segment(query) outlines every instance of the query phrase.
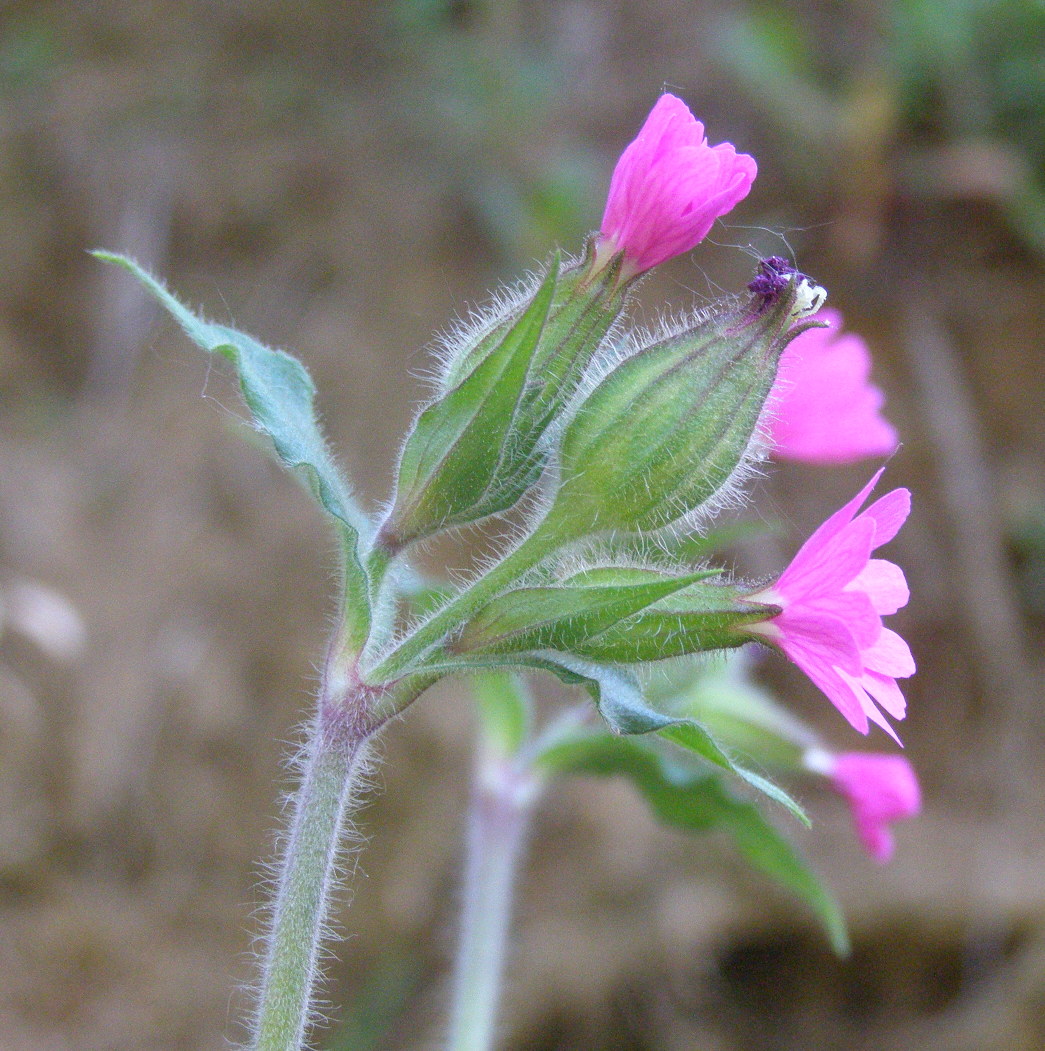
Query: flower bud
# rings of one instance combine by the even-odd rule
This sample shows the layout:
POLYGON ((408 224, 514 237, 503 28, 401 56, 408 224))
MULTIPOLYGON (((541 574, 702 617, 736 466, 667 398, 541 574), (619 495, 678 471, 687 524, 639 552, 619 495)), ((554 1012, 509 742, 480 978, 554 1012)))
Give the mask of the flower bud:
POLYGON ((544 526, 565 541, 598 532, 656 530, 703 509, 726 493, 749 456, 766 399, 774 381, 780 355, 790 340, 807 326, 793 324, 808 307, 808 281, 793 274, 769 300, 746 304, 740 311, 708 318, 639 350, 612 369, 580 404, 563 434, 560 451, 561 484, 544 526))
POLYGON ((614 169, 603 218, 599 246, 600 257, 623 252, 625 274, 639 273, 693 248, 706 236, 716 219, 730 211, 749 191, 758 169, 752 156, 738 154, 731 143, 709 146, 703 127, 680 99, 666 92, 659 98, 635 140, 624 151, 614 169))
POLYGON ((921 791, 917 776, 909 761, 901 756, 870 753, 843 753, 833 755, 817 748, 806 752, 805 761, 807 768, 828 778, 833 788, 845 798, 849 804, 858 836, 870 856, 882 865, 891 859, 895 845, 891 824, 917 816, 921 810, 921 791))
POLYGON ((560 273, 556 258, 536 291, 462 348, 448 366, 442 395, 421 412, 403 447, 394 506, 381 531, 380 542, 392 552, 415 540, 510 509, 539 478, 548 454, 544 437, 574 394, 587 367, 623 309, 628 287, 619 280, 619 263, 593 275, 591 265, 593 253, 590 247, 585 259, 560 273))

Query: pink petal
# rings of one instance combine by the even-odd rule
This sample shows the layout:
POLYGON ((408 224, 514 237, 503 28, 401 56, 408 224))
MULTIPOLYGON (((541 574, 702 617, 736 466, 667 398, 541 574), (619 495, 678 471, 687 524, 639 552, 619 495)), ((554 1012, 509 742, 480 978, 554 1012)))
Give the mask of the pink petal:
POLYGON ((907 678, 914 674, 916 668, 914 660, 908 645, 896 632, 883 627, 882 631, 875 643, 870 647, 861 651, 861 655, 865 668, 895 678, 907 678))
POLYGON ((867 713, 859 693, 853 687, 852 680, 836 668, 816 659, 815 654, 803 654, 803 660, 794 659, 794 662, 827 697, 854 729, 863 734, 867 734, 869 729, 867 713))
POLYGON ((835 757, 829 776, 833 786, 849 803, 859 838, 874 859, 883 863, 892 856, 893 842, 890 824, 918 815, 921 809, 921 793, 916 774, 908 761, 904 757, 854 753, 845 753, 835 757))
POLYGON ((909 599, 904 573, 890 562, 869 557, 881 534, 891 538, 905 519, 910 506, 906 490, 893 490, 857 517, 853 517, 881 475, 880 470, 855 498, 833 515, 809 538, 779 579, 772 586, 750 596, 751 600, 780 606, 780 613, 749 629, 754 637, 767 638, 805 672, 856 729, 866 733, 871 721, 900 742, 882 709, 895 719, 903 718, 907 705, 895 680, 913 674, 915 667, 909 648, 901 637, 882 625, 882 614, 895 611, 909 599))
POLYGON ((612 251, 623 250, 630 270, 636 274, 695 247, 706 235, 716 219, 729 211, 748 194, 758 169, 752 157, 737 153, 730 143, 708 146, 704 129, 681 100, 669 93, 660 96, 636 138, 623 152, 613 173, 601 227, 602 244, 612 251))
POLYGON ((804 614, 814 612, 827 614, 836 618, 846 624, 861 651, 868 649, 876 642, 882 631, 881 619, 868 595, 859 591, 838 591, 802 601, 801 609, 804 614))
POLYGON ((909 590, 904 573, 899 566, 886 560, 870 559, 864 569, 846 586, 846 590, 861 591, 867 594, 879 615, 889 615, 906 605, 909 600, 909 590))
POLYGON ((865 342, 856 334, 840 334, 842 319, 836 310, 822 310, 816 318, 828 322, 832 327, 808 329, 792 341, 781 356, 777 378, 767 408, 773 451, 777 458, 816 463, 845 463, 894 452, 899 443, 895 429, 879 414, 885 397, 869 380, 871 357, 865 342))
POLYGON ((773 589, 790 601, 798 601, 805 597, 832 591, 841 592, 864 568, 869 560, 875 535, 874 522, 865 519, 844 524, 824 541, 813 544, 811 540, 817 540, 820 530, 801 548, 773 589))
POLYGON ((854 677, 842 669, 838 669, 839 675, 856 697, 867 720, 876 724, 899 744, 902 744, 896 732, 879 709, 874 699, 865 687, 864 676, 854 677))
POLYGON ((792 566, 807 551, 823 547, 829 540, 851 522, 859 509, 873 489, 885 469, 883 465, 874 475, 861 491, 851 500, 827 519, 809 538, 792 561, 792 566))
POLYGON ((876 523, 877 529, 874 546, 878 548, 894 538, 911 512, 911 493, 905 488, 899 488, 886 494, 866 509, 859 517, 870 516, 876 523))
POLYGON ((772 621, 780 633, 776 642, 789 658, 801 665, 802 660, 812 660, 846 669, 852 674, 859 676, 863 671, 863 658, 854 636, 846 622, 828 613, 802 609, 798 611, 786 610, 772 621))
POLYGON ((906 700, 895 679, 873 671, 867 671, 860 682, 874 700, 891 716, 898 720, 902 720, 906 714, 906 700))

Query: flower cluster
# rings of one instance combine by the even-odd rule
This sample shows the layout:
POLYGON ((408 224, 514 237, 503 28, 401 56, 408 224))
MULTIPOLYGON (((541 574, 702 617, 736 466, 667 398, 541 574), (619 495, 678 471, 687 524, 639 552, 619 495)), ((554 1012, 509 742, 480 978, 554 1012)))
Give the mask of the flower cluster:
MULTIPOLYGON (((881 620, 906 604, 909 593, 902 569, 871 554, 894 537, 910 512, 910 493, 896 488, 861 511, 881 475, 880 469, 861 491, 814 532, 775 583, 748 596, 750 601, 780 610, 746 630, 780 650, 809 676, 855 729, 866 734, 872 721, 896 739, 888 718, 903 719, 907 705, 897 683, 916 670, 908 645, 881 620)), ((599 257, 622 251, 626 270, 637 274, 696 246, 714 223, 747 195, 757 170, 754 160, 727 143, 709 147, 703 128, 679 99, 667 93, 658 100, 636 139, 627 147, 614 170, 597 247, 599 257)), ((895 429, 882 414, 884 395, 870 380, 871 356, 866 344, 857 334, 844 332, 842 316, 836 309, 821 309, 814 325, 792 340, 782 354, 763 420, 772 454, 780 459, 836 465, 893 453, 899 445, 895 429)), ((885 824, 918 812, 918 783, 910 764, 900 757, 842 755, 820 770, 851 803, 861 839, 875 858, 885 861, 893 846, 885 824)), ((766 260, 751 287, 758 311, 773 302, 795 272, 786 260, 766 260)))
MULTIPOLYGON (((907 705, 896 681, 911 675, 916 667, 904 639, 883 625, 882 618, 905 606, 909 593, 902 569, 871 554, 894 537, 910 512, 910 493, 896 488, 860 512, 881 474, 880 470, 859 493, 811 535, 776 583, 749 596, 750 601, 779 609, 773 616, 748 628, 753 635, 779 649, 811 678, 854 728, 865 734, 871 721, 897 737, 886 716, 902 720, 907 705)), ((613 174, 598 244, 598 254, 622 252, 627 269, 642 272, 697 245, 714 223, 746 196, 757 171, 754 160, 727 143, 709 147, 702 126, 679 99, 666 93, 658 100, 637 138, 626 148, 613 174)), ((896 431, 881 413, 884 396, 870 381, 871 356, 862 338, 844 331, 840 312, 823 308, 808 329, 794 339, 783 352, 764 414, 772 454, 781 459, 835 465, 892 453, 899 446, 896 431)), ((901 757, 842 755, 820 770, 851 803, 861 839, 875 859, 886 860, 893 849, 886 823, 918 812, 918 783, 910 764, 901 757)), ((759 314, 780 296, 795 272, 786 260, 765 260, 750 287, 759 314)))

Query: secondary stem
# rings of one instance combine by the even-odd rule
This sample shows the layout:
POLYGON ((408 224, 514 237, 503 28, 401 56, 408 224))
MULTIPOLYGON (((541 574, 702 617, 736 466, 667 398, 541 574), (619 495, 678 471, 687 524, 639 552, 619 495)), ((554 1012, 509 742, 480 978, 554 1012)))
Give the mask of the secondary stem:
POLYGON ((461 935, 455 970, 453 1000, 448 1051, 487 1051, 492 1048, 517 868, 539 786, 533 775, 508 758, 486 755, 479 759, 470 807, 461 935))
POLYGON ((256 1051, 299 1051, 309 1022, 312 993, 318 970, 317 961, 336 875, 338 857, 346 811, 364 764, 370 733, 358 731, 346 717, 347 709, 325 710, 322 705, 306 754, 278 882, 251 1047, 256 1051))
POLYGON ((398 647, 367 671, 365 678, 370 683, 386 682, 410 669, 411 665, 429 649, 443 639, 447 633, 460 625, 484 603, 493 598, 548 555, 557 545, 555 529, 549 527, 551 512, 539 528, 462 593, 420 625, 400 643, 398 647))

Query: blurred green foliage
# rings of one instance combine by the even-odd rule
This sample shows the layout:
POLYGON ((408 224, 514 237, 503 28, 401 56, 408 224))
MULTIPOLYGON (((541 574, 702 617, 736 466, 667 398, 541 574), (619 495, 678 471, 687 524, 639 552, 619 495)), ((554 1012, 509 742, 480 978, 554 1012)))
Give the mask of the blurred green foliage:
POLYGON ((446 189, 466 206, 506 265, 543 255, 551 243, 576 243, 592 224, 591 201, 600 170, 595 160, 567 138, 555 134, 556 98, 562 95, 565 71, 555 47, 543 47, 525 27, 526 6, 514 0, 398 0, 390 9, 386 28, 391 47, 405 70, 401 105, 446 189))
POLYGON ((779 146, 794 175, 812 189, 836 188, 840 180, 854 178, 850 165, 837 163, 840 152, 860 159, 861 164, 887 166, 883 181, 904 193, 931 198, 984 197, 997 201, 1014 231, 1028 247, 1045 253, 1045 46, 1045 5, 1036 0, 894 0, 878 9, 853 13, 851 34, 841 38, 837 24, 829 37, 818 19, 773 5, 754 4, 745 14, 719 24, 719 57, 772 121, 780 136, 779 146), (955 155, 954 148, 977 147, 955 155))

